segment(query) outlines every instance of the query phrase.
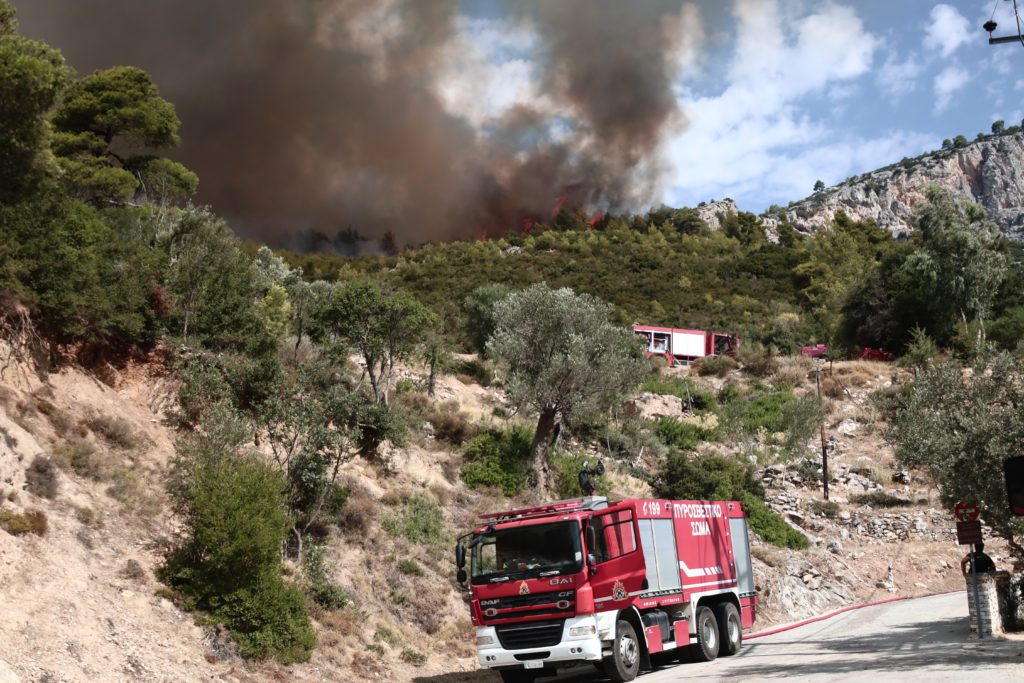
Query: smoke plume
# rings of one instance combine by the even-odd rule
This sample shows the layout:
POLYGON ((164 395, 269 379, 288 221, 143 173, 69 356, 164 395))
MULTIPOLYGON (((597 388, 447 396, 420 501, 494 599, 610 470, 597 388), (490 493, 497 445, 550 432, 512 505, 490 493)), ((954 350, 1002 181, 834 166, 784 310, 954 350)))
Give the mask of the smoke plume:
POLYGON ((696 9, 677 0, 626 2, 619 0, 508 1, 503 19, 535 35, 531 60, 539 97, 507 108, 481 122, 451 107, 441 93, 465 45, 457 0, 206 0, 200 3, 177 0, 15 0, 24 33, 59 46, 81 74, 117 64, 135 64, 151 72, 163 95, 175 104, 182 122, 182 146, 174 155, 200 174, 200 201, 211 204, 245 234, 280 244, 296 244, 299 235, 356 232, 377 238, 390 230, 400 244, 509 232, 531 219, 546 219, 561 206, 595 211, 635 208, 655 199, 665 166, 659 147, 667 134, 685 124, 673 91, 686 53, 695 47, 696 9))

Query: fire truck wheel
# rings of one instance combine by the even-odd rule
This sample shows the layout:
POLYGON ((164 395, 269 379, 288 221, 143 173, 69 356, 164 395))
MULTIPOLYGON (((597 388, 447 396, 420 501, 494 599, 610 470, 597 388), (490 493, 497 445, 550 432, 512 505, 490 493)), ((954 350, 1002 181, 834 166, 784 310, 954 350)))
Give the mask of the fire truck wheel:
POLYGON ((712 610, 707 607, 699 607, 696 614, 697 645, 693 647, 692 654, 695 661, 706 662, 714 660, 719 652, 720 641, 718 625, 712 610))
POLYGON ((509 670, 501 670, 500 673, 503 683, 534 683, 538 674, 533 671, 529 671, 522 669, 511 669, 509 670))
POLYGON ((720 656, 731 656, 738 652, 742 644, 742 630, 740 616, 736 606, 731 603, 721 603, 713 607, 721 640, 719 652, 720 656))
POLYGON ((638 674, 641 654, 639 641, 635 630, 631 623, 625 620, 618 620, 616 630, 616 634, 612 649, 612 656, 604 660, 604 673, 615 683, 626 683, 635 679, 638 674))

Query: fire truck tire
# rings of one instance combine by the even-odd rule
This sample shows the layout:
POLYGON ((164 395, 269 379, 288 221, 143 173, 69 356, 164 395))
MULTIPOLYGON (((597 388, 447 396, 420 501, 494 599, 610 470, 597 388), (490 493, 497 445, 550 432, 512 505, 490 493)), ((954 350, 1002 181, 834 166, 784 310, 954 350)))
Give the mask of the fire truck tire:
POLYGON ((714 660, 719 653, 720 639, 718 624, 714 614, 710 608, 704 606, 698 608, 696 616, 697 644, 692 647, 693 660, 697 662, 708 662, 714 660))
POLYGON ((527 671, 523 669, 512 669, 510 670, 502 670, 499 672, 502 679, 503 683, 534 683, 538 675, 535 671, 527 671))
POLYGON ((720 603, 714 606, 714 612, 717 622, 720 638, 719 656, 731 656, 738 652, 742 644, 742 629, 740 615, 735 605, 731 603, 720 603))
POLYGON ((635 679, 639 672, 641 653, 641 645, 633 625, 628 620, 617 620, 616 633, 612 648, 612 655, 604 660, 603 667, 605 673, 613 683, 626 683, 635 679))

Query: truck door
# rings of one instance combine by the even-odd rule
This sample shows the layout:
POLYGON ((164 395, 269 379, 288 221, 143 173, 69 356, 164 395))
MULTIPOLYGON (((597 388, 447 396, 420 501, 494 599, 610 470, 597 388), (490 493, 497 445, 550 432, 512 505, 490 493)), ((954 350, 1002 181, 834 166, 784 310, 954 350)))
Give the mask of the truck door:
POLYGON ((639 551, 636 526, 632 508, 627 507, 591 516, 587 531, 587 549, 597 573, 591 577, 595 605, 598 611, 620 609, 628 604, 634 595, 640 593, 646 575, 643 556, 639 551))

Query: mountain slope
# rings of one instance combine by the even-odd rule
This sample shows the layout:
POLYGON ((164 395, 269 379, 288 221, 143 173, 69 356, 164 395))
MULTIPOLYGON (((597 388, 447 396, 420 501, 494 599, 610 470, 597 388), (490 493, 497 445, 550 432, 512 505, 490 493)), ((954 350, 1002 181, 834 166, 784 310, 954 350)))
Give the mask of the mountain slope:
POLYGON ((896 234, 909 230, 914 209, 925 200, 924 189, 933 184, 948 189, 955 195, 982 204, 1006 235, 1016 240, 1024 240, 1024 133, 1014 132, 989 136, 956 149, 945 149, 900 162, 846 181, 811 195, 768 218, 767 222, 777 224, 780 215, 802 232, 813 233, 831 221, 837 212, 844 212, 854 220, 873 219, 882 227, 896 234))

